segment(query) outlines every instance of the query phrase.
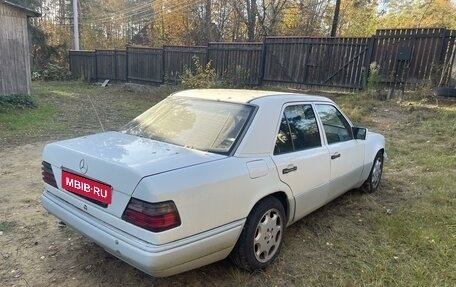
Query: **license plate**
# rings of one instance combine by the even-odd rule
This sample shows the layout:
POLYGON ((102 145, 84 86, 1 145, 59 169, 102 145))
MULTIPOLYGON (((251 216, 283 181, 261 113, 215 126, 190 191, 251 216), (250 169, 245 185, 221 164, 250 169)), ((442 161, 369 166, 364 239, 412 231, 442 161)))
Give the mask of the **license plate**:
POLYGON ((112 187, 106 184, 101 183, 81 176, 76 175, 66 171, 62 171, 62 187, 66 190, 76 194, 81 195, 94 200, 107 204, 111 204, 112 192, 112 187))

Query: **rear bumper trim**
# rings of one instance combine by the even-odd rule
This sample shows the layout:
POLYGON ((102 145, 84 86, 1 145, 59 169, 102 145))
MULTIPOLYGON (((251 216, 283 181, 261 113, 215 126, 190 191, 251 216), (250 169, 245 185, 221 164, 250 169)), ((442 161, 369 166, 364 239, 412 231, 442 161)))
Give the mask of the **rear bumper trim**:
POLYGON ((246 219, 239 220, 193 236, 162 245, 154 245, 126 233, 86 213, 45 190, 41 196, 41 203, 46 210, 88 238, 92 240, 113 255, 144 272, 156 277, 168 276, 202 266, 225 258, 232 250, 242 230, 246 219))

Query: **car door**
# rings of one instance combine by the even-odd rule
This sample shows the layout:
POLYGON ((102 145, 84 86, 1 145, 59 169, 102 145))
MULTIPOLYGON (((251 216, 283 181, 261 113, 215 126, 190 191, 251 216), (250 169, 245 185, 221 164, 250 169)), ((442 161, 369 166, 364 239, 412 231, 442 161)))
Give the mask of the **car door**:
POLYGON ((328 201, 353 188, 358 184, 362 172, 364 159, 364 141, 354 139, 352 129, 350 124, 341 112, 333 104, 316 104, 315 106, 322 125, 324 130, 327 145, 330 155, 330 184, 328 201))
POLYGON ((322 137, 319 130, 312 104, 302 104, 292 104, 285 106, 282 116, 273 155, 272 157, 278 171, 280 179, 290 187, 294 195, 296 204, 294 220, 297 220, 321 206, 325 203, 328 197, 329 188, 330 166, 329 153, 327 148, 322 145, 322 137))

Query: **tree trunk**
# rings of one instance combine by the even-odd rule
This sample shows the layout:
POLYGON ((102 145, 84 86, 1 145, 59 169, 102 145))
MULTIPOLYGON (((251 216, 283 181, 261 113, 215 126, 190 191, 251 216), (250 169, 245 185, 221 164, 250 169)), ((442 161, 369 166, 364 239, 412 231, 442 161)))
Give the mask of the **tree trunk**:
POLYGON ((205 39, 206 44, 213 40, 212 30, 211 11, 212 9, 211 0, 206 0, 205 9, 205 33, 204 39, 205 39))
POLYGON ((246 0, 247 18, 247 25, 248 41, 254 41, 255 37, 256 15, 257 17, 257 7, 256 0, 246 0))
POLYGON ((331 32, 331 37, 335 37, 336 35, 337 28, 339 19, 339 15, 340 9, 341 0, 336 0, 336 5, 333 20, 331 32))

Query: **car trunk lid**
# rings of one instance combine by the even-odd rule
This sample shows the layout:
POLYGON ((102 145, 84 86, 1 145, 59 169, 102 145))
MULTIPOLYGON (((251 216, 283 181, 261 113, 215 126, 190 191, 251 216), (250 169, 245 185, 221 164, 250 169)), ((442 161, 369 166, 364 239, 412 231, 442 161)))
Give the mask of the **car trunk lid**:
POLYGON ((43 161, 50 164, 58 189, 53 191, 54 194, 71 203, 86 208, 87 204, 99 208, 105 208, 107 212, 120 217, 137 185, 143 177, 148 176, 224 158, 225 156, 186 148, 167 143, 116 132, 108 132, 47 144, 43 152, 43 161), (101 184, 101 188, 109 186, 112 190, 112 199, 109 204, 97 202, 84 197, 68 187, 68 176, 72 180, 82 180, 94 185, 101 184))

